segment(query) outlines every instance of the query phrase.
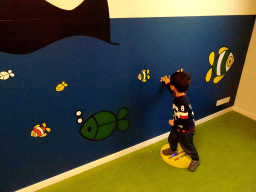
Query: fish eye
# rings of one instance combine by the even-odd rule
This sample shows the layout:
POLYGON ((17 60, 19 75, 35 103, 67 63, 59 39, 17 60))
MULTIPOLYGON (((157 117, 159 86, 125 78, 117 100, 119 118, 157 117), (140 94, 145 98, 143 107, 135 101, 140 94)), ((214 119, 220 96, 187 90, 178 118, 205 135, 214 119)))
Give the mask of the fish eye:
POLYGON ((229 68, 233 63, 234 60, 233 57, 229 57, 227 65, 228 65, 229 68))
POLYGON ((91 132, 92 128, 91 130, 91 127, 88 127, 88 132, 91 132))

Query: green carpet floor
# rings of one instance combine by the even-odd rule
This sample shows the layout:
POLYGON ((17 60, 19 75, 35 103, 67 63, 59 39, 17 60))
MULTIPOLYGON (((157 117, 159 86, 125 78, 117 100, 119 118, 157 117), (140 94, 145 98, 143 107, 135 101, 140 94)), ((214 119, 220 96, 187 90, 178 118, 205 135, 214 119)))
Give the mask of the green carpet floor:
POLYGON ((196 127, 196 132, 194 138, 194 142, 200 157, 201 164, 195 172, 190 172, 186 169, 182 168, 176 168, 163 161, 160 154, 160 150, 167 142, 167 138, 161 141, 142 149, 107 163, 40 190, 40 192, 54 192, 63 191, 114 192, 112 191, 124 192, 139 191, 137 192, 150 191, 155 192, 159 191, 192 192, 250 192, 256 192, 256 121, 253 120, 234 111, 232 111, 214 119, 201 124, 196 127))

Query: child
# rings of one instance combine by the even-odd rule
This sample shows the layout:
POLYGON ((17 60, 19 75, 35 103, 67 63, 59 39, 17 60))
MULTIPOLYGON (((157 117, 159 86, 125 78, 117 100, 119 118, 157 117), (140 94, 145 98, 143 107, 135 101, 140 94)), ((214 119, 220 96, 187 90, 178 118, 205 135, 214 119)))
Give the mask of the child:
POLYGON ((174 119, 168 121, 172 128, 171 132, 168 138, 168 142, 171 147, 163 151, 163 155, 168 155, 177 154, 177 147, 178 141, 186 154, 190 156, 192 160, 188 168, 192 172, 196 170, 200 163, 198 153, 195 147, 193 142, 193 138, 195 131, 194 114, 192 110, 192 107, 186 94, 187 89, 188 90, 191 80, 190 75, 185 72, 176 72, 169 77, 165 76, 164 78, 165 84, 169 86, 174 97, 173 108, 173 113, 174 119))

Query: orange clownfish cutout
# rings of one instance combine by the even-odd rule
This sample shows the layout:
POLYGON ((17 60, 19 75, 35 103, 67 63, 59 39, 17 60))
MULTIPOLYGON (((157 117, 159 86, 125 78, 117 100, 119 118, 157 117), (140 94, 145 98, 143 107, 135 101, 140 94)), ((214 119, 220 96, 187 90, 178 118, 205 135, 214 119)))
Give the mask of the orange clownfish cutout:
POLYGON ((34 137, 45 137, 47 135, 46 131, 49 132, 51 131, 51 129, 46 127, 46 123, 44 123, 43 122, 42 127, 40 125, 36 125, 33 129, 31 133, 31 136, 34 137))

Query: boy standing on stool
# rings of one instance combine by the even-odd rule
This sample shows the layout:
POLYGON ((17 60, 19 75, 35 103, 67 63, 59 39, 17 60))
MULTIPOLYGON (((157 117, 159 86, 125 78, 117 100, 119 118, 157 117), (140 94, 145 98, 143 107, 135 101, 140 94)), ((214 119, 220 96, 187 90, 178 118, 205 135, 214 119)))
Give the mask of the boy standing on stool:
POLYGON ((177 154, 177 146, 179 141, 182 148, 186 154, 190 156, 192 160, 188 168, 192 172, 196 170, 200 163, 198 153, 195 147, 193 142, 193 138, 195 131, 194 114, 192 110, 192 107, 186 94, 187 89, 188 90, 191 80, 190 75, 185 72, 176 72, 168 77, 166 76, 164 77, 166 85, 170 86, 171 91, 174 97, 173 108, 173 113, 174 119, 168 121, 172 128, 171 132, 168 138, 168 142, 170 146, 170 148, 162 151, 164 155, 168 155, 177 154))

